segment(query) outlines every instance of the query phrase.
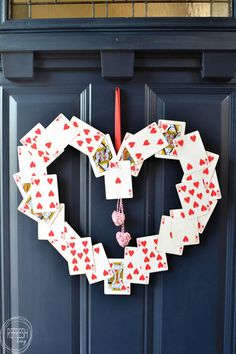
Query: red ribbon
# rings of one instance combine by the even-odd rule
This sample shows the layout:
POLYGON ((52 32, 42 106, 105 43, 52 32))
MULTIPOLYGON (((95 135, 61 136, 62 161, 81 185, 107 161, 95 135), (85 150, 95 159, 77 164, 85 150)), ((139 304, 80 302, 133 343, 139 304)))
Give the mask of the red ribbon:
POLYGON ((121 116, 120 97, 120 89, 118 86, 115 90, 115 148, 116 152, 118 152, 121 145, 121 116))

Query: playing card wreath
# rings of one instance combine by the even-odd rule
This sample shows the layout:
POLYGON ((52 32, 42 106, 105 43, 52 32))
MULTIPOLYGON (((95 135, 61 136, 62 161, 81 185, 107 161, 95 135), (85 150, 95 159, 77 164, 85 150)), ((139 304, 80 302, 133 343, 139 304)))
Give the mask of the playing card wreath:
MULTIPOLYGON (((135 134, 127 133, 121 144, 120 123, 120 111, 116 107, 116 153, 109 134, 104 134, 78 118, 72 117, 70 121, 61 113, 46 129, 39 123, 28 132, 21 140, 22 146, 18 146, 19 172, 13 176, 23 198, 18 210, 38 222, 38 240, 47 240, 64 258, 68 263, 70 275, 86 274, 88 280, 90 284, 103 281, 105 294, 130 294, 131 283, 148 284, 150 273, 168 270, 166 254, 182 255, 184 246, 199 244, 199 236, 204 230, 221 194, 216 172, 215 170, 219 155, 205 150, 199 132, 195 131, 185 135, 185 123, 178 121, 159 120, 158 123, 154 122, 135 134), (91 237, 80 237, 65 220, 65 205, 59 202, 57 175, 47 175, 47 168, 64 150, 68 144, 88 156, 96 178, 104 175, 106 199, 117 199, 117 210, 113 212, 112 218, 116 226, 121 226, 121 230, 116 234, 119 245, 124 246, 124 259, 108 259, 102 243, 92 245, 91 237), (144 161, 153 155, 158 158, 165 158, 179 160, 184 173, 182 180, 176 187, 182 208, 170 210, 169 216, 165 215, 161 218, 159 234, 137 238, 137 247, 126 247, 131 237, 124 227, 125 218, 122 199, 133 198, 132 177, 137 177, 144 161)), ((119 109, 120 91, 116 89, 116 104, 119 109)))

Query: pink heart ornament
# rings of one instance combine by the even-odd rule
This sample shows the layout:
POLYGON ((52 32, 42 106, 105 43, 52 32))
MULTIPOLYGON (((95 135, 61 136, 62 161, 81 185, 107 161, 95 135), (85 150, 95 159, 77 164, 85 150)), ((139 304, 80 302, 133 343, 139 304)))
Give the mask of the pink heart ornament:
POLYGON ((117 232, 116 235, 116 239, 119 245, 124 248, 124 247, 128 245, 131 239, 131 237, 129 233, 127 232, 117 232))
POLYGON ((121 212, 114 210, 116 211, 113 211, 112 215, 112 219, 114 223, 116 226, 120 226, 124 223, 125 219, 125 214, 121 212))

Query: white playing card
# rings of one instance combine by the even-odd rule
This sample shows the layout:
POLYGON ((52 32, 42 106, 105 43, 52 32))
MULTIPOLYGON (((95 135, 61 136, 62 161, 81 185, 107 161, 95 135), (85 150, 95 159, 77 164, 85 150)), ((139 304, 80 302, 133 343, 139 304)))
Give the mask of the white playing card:
POLYGON ((168 144, 165 148, 155 154, 155 157, 160 158, 174 159, 177 160, 178 158, 176 149, 174 145, 173 140, 181 137, 184 136, 186 123, 182 121, 163 120, 159 120, 158 123, 158 127, 163 135, 168 144))
POLYGON ((33 211, 36 212, 50 212, 55 211, 57 210, 59 206, 58 185, 57 180, 57 175, 55 174, 51 174, 53 175, 48 175, 35 178, 32 178, 31 183, 31 194, 33 206, 33 211))
POLYGON ((65 260, 68 261, 67 252, 67 243, 65 239, 61 237, 60 238, 49 240, 48 240, 50 244, 54 247, 65 260))
POLYGON ((136 163, 140 163, 156 153, 161 150, 168 145, 168 144, 160 130, 155 122, 149 125, 134 135, 129 137, 126 142, 126 146, 136 163))
POLYGON ((29 190, 29 191, 23 199, 18 207, 18 210, 27 216, 38 222, 42 222, 48 224, 46 225, 50 225, 56 217, 59 212, 59 208, 57 211, 53 212, 39 212, 35 213, 33 210, 31 195, 31 190, 29 190))
POLYGON ((202 234, 212 214, 216 206, 218 201, 216 200, 212 201, 209 201, 210 207, 209 212, 206 214, 202 216, 197 218, 198 222, 198 225, 199 233, 202 234))
POLYGON ((199 244, 200 240, 199 239, 198 226, 198 222, 197 218, 189 218, 186 213, 183 209, 172 209, 171 211, 170 209, 171 223, 171 229, 173 240, 176 245, 181 245, 185 246, 190 245, 194 245, 199 244))
POLYGON ((149 273, 143 268, 145 267, 144 260, 144 255, 139 247, 125 247, 124 256, 124 279, 129 282, 131 283, 148 284, 149 282, 149 273))
POLYGON ((117 155, 116 155, 114 147, 109 134, 106 134, 99 146, 95 152, 94 155, 89 157, 90 163, 93 169, 95 176, 98 177, 103 176, 111 170, 117 168, 118 164, 117 155))
POLYGON ((174 144, 176 148, 178 157, 180 161, 183 170, 185 174, 190 174, 195 172, 201 170, 205 169, 209 164, 207 154, 205 149, 200 135, 198 131, 193 132, 188 134, 178 139, 174 139, 174 144))
POLYGON ((168 270, 167 258, 165 253, 161 253, 157 251, 158 237, 158 235, 151 235, 153 236, 148 236, 137 238, 137 243, 138 247, 139 247, 144 255, 144 264, 145 264, 144 268, 148 273, 163 271, 168 270))
POLYGON ((36 148, 36 145, 38 137, 39 137, 44 133, 45 129, 40 123, 38 123, 27 133, 20 139, 20 141, 23 145, 28 147, 33 150, 37 149, 36 148))
POLYGON ((183 246, 181 245, 176 245, 174 242, 171 230, 171 217, 167 216, 162 216, 161 220, 159 233, 158 238, 157 250, 162 253, 166 253, 181 256, 183 252, 183 246))
POLYGON ((65 222, 64 225, 64 236, 67 242, 71 242, 69 241, 76 239, 81 239, 80 235, 77 233, 75 231, 68 222, 65 222))
POLYGON ((137 177, 141 169, 143 163, 136 163, 129 151, 126 145, 126 142, 128 138, 132 137, 132 134, 128 133, 127 132, 124 138, 117 154, 117 157, 118 161, 130 161, 131 171, 132 176, 137 177))
POLYGON ((62 114, 61 114, 55 118, 51 124, 47 127, 43 133, 37 140, 36 148, 38 152, 38 154, 44 162, 48 164, 52 162, 55 158, 59 156, 60 154, 65 148, 73 139, 76 136, 77 132, 75 128, 71 122, 62 114))
POLYGON ((77 133, 75 138, 70 142, 71 147, 72 146, 83 153, 89 156, 93 156, 105 136, 106 135, 88 124, 81 120, 76 117, 72 117, 71 122, 75 128, 77 133))
POLYGON ((106 199, 119 199, 132 198, 133 196, 132 179, 130 166, 130 162, 128 161, 120 161, 119 163, 119 167, 120 168, 109 171, 105 176, 105 187, 106 199))
POLYGON ((31 186, 31 183, 23 183, 21 179, 21 175, 20 172, 18 172, 13 175, 14 180, 23 198, 25 197, 29 190, 31 186))
POLYGON ((197 217, 201 216, 205 214, 209 211, 209 203, 205 187, 204 186, 202 178, 197 174, 192 175, 188 176, 186 181, 182 183, 177 184, 176 187, 180 200, 182 207, 189 217, 197 217))
POLYGON ((124 278, 124 259, 115 258, 117 259, 112 258, 114 259, 108 259, 111 268, 112 274, 111 278, 108 278, 104 280, 104 294, 109 295, 130 295, 131 291, 131 285, 130 283, 125 281, 124 278))
POLYGON ((208 185, 204 187, 206 187, 206 189, 207 197, 209 201, 213 201, 219 199, 221 199, 221 193, 217 176, 217 175, 215 170, 210 181, 208 185))
POLYGON ((74 240, 69 242, 67 250, 67 256, 69 271, 70 275, 84 274, 88 272, 92 272, 95 268, 94 262, 92 245, 91 241, 91 237, 76 237, 77 233, 70 227, 67 231, 65 237, 71 237, 75 236, 74 240))
POLYGON ((65 211, 65 206, 64 204, 60 204, 59 208, 59 212, 54 220, 51 225, 48 226, 46 223, 38 223, 38 238, 39 240, 43 240, 60 239, 64 234, 65 211))
POLYGON ((201 175, 202 173, 202 179, 203 177, 205 187, 207 187, 207 186, 209 183, 215 170, 219 157, 219 155, 214 153, 210 152, 207 151, 207 156, 209 164, 207 167, 200 171, 201 175))
POLYGON ((95 266, 95 271, 87 273, 86 274, 88 280, 90 284, 91 284, 105 280, 107 278, 111 278, 112 274, 111 268, 106 254, 103 246, 101 242, 92 246, 95 266))
POLYGON ((19 168, 21 176, 21 179, 22 183, 30 183, 32 177, 37 176, 46 175, 47 173, 46 167, 44 163, 36 156, 38 155, 33 154, 28 151, 28 147, 24 146, 18 146, 18 156, 19 168))
POLYGON ((215 172, 215 168, 219 158, 219 155, 215 154, 216 153, 208 152, 207 150, 207 155, 209 164, 207 167, 200 171, 194 172, 194 174, 184 174, 182 179, 182 183, 183 182, 190 179, 192 175, 197 175, 203 179, 204 185, 206 189, 211 180, 213 175, 215 172))
POLYGON ((74 232, 74 231, 71 227, 66 221, 64 224, 64 230, 63 235, 59 238, 55 239, 55 238, 49 240, 50 244, 61 254, 66 261, 68 261, 68 252, 69 244, 70 242, 74 242, 75 239, 80 238, 80 236, 74 232), (70 233, 69 231, 70 229, 70 233))

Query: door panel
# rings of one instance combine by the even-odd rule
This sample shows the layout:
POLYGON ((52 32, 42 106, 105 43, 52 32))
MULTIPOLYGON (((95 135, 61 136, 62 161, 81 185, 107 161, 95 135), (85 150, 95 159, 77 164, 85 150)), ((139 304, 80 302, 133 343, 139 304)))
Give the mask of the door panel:
MULTIPOLYGON (((98 71, 66 71, 64 62, 64 71, 38 72, 34 81, 8 85, 2 78, 2 168, 4 172, 2 183, 2 197, 4 201, 2 244, 4 248, 4 319, 20 314, 30 320, 33 327, 33 341, 27 353, 64 354, 200 354, 232 354, 230 328, 234 320, 232 313, 234 255, 233 218, 234 212, 232 198, 235 194, 232 165, 235 161, 235 124, 234 115, 235 99, 233 87, 219 83, 204 85, 199 82, 195 72, 173 71, 162 73, 138 68, 133 80, 128 82, 104 81, 98 71), (126 131, 135 132, 154 120, 161 118, 187 121, 187 131, 199 130, 207 149, 222 155, 217 167, 223 196, 201 239, 201 245, 194 247, 186 247, 182 257, 168 256, 169 271, 151 275, 150 286, 132 285, 132 296, 104 296, 102 283, 89 286, 84 276, 69 276, 66 262, 50 246, 48 242, 37 241, 37 223, 16 211, 21 199, 11 175, 17 171, 17 145, 21 136, 39 121, 46 126, 60 111, 69 117, 75 114, 113 137, 114 89, 118 84, 122 91, 122 114, 123 136, 126 131)), ((115 241, 116 228, 112 225, 111 214, 115 207, 115 201, 105 201, 103 178, 94 178, 87 159, 70 146, 65 151, 48 169, 49 173, 57 173, 59 178, 60 200, 66 204, 66 220, 82 235, 91 235, 94 243, 102 241, 109 257, 122 257, 123 251, 115 241)), ((134 199, 125 201, 127 219, 126 228, 133 235, 132 246, 136 237, 158 233, 161 215, 168 213, 169 209, 180 207, 175 187, 182 175, 179 162, 150 158, 144 165, 139 177, 134 179, 134 199)))

